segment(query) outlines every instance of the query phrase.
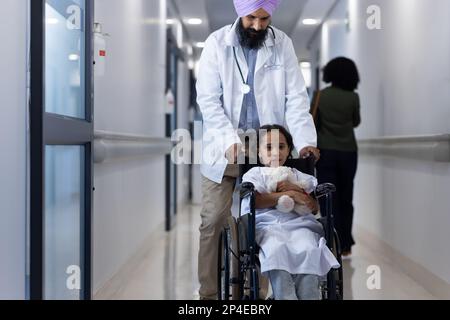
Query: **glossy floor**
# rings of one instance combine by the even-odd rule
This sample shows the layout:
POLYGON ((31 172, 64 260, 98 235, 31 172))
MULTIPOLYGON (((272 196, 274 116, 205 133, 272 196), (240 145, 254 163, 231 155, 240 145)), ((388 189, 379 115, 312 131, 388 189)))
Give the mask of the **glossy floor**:
MULTIPOLYGON (((112 299, 119 300, 136 299, 140 300, 151 299, 162 299, 187 300, 198 299, 197 259, 198 245, 198 228, 200 224, 200 206, 186 206, 177 218, 177 227, 169 233, 162 232, 154 237, 153 243, 149 245, 147 250, 131 266, 125 268, 97 293, 96 299, 112 299)), ((369 299, 434 299, 433 296, 411 278, 404 274, 381 253, 376 252, 366 245, 360 243, 354 247, 351 259, 343 261, 344 275, 345 299, 369 299), (380 281, 373 277, 378 270, 380 274, 380 281)))

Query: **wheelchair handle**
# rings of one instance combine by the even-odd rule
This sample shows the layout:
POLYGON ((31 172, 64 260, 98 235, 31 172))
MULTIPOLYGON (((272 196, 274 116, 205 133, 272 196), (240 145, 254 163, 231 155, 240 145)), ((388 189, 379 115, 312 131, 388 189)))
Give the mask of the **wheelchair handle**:
POLYGON ((317 187, 315 191, 315 194, 316 198, 319 198, 332 193, 336 192, 336 186, 330 183, 325 183, 318 186, 317 187))
POLYGON ((313 153, 310 152, 308 153, 301 159, 306 160, 313 163, 314 165, 317 161, 317 159, 313 153))
POLYGON ((250 182, 247 182, 243 183, 241 187, 243 191, 254 191, 255 189, 254 185, 250 182))
POLYGON ((255 188, 253 184, 249 182, 246 182, 241 185, 240 196, 241 200, 247 197, 254 195, 255 188))

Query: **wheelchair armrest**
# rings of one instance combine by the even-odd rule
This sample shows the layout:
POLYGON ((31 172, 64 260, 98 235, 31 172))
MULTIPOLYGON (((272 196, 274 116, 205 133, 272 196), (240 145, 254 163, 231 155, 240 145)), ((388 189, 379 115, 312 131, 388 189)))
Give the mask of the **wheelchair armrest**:
POLYGON ((249 182, 246 182, 241 185, 240 195, 241 199, 242 199, 253 193, 255 190, 255 188, 253 184, 249 182))
POLYGON ((249 191, 254 191, 255 187, 254 186, 251 182, 245 182, 242 184, 242 188, 243 190, 246 189, 249 191))
POLYGON ((336 186, 330 183, 323 183, 325 184, 318 185, 314 193, 317 199, 326 195, 336 192, 336 186))

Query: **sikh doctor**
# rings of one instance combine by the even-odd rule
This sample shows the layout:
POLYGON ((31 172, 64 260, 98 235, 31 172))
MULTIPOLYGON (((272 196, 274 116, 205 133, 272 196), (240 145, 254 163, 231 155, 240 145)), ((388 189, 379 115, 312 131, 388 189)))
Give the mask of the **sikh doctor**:
POLYGON ((236 163, 239 153, 243 148, 242 136, 238 133, 253 129, 257 131, 261 125, 276 124, 286 126, 293 136, 295 146, 301 157, 313 153, 318 160, 317 135, 313 120, 309 112, 310 102, 291 39, 285 33, 270 25, 272 15, 282 0, 233 0, 238 17, 234 24, 226 26, 210 35, 206 41, 199 64, 199 71, 197 81, 197 99, 203 118, 203 160, 201 165, 202 181, 202 204, 198 263, 199 291, 200 299, 217 299, 217 276, 218 240, 222 229, 231 213, 232 196, 239 169, 236 163))

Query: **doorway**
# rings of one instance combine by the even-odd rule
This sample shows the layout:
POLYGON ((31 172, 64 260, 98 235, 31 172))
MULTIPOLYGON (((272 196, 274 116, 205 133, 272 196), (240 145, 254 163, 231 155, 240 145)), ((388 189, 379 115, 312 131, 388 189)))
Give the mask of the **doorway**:
POLYGON ((68 300, 91 299, 91 225, 92 203, 92 150, 93 128, 92 34, 93 0, 31 0, 30 5, 30 194, 29 240, 30 244, 29 263, 29 295, 32 300, 68 300))

